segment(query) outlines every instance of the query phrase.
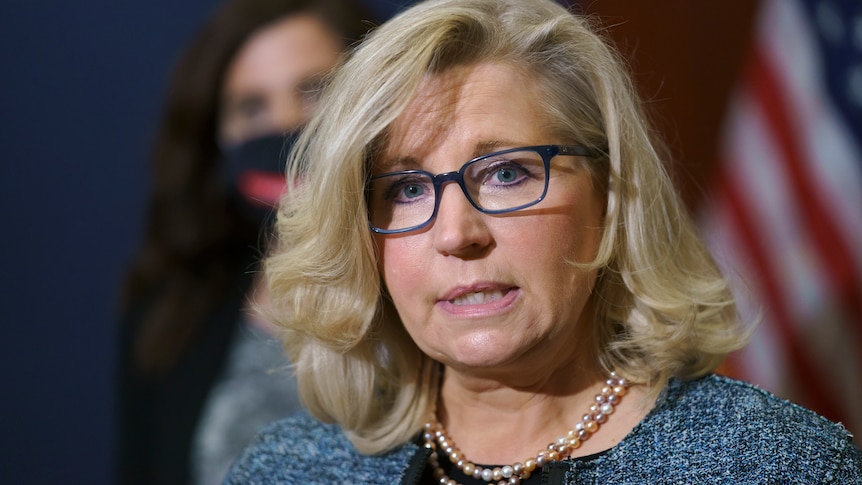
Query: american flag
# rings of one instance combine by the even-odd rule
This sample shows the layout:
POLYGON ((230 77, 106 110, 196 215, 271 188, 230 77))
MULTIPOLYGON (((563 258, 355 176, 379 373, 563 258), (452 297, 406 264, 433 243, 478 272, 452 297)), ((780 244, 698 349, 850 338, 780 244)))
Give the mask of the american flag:
POLYGON ((859 440, 862 435, 862 3, 858 0, 763 0, 749 54, 728 111, 715 186, 702 221, 710 246, 732 279, 743 319, 760 322, 749 347, 728 359, 726 371, 843 423, 859 440))

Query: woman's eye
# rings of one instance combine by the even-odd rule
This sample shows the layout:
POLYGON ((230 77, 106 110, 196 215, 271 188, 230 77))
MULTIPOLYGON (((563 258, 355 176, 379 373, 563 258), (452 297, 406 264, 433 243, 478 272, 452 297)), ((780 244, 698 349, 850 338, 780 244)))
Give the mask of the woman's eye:
POLYGON ((415 176, 409 176, 393 182, 386 188, 383 194, 385 199, 394 203, 410 203, 427 196, 429 189, 430 182, 423 180, 415 176))
POLYGON ((518 173, 515 169, 511 168, 503 168, 495 171, 494 177, 496 181, 504 184, 511 183, 517 181, 518 177, 518 173))
POLYGON ((527 170, 526 170, 518 164, 510 162, 504 163, 497 163, 487 168, 484 179, 486 184, 501 185, 510 185, 518 183, 524 179, 524 177, 529 175, 527 170))
POLYGON ((410 199, 418 197, 424 194, 425 190, 423 186, 416 184, 411 184, 406 186, 399 192, 406 198, 410 199))
POLYGON ((232 106, 230 112, 233 117, 242 122, 247 122, 261 116, 266 111, 266 102, 259 97, 248 97, 240 100, 232 106))

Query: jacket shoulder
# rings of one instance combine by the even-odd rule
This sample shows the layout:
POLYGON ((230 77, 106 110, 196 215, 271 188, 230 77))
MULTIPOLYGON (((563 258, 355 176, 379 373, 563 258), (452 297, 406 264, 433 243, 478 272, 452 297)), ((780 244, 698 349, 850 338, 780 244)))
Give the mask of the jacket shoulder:
POLYGON ((654 473, 664 477, 684 471, 688 479, 713 481, 720 476, 732 482, 758 481, 789 481, 801 483, 862 483, 862 455, 845 428, 809 410, 779 398, 752 385, 724 377, 714 375, 688 382, 672 381, 648 416, 619 447, 620 456, 638 457, 650 463, 654 473))
MULTIPOLYGON (((720 427, 726 431, 738 430, 737 438, 749 437, 741 442, 764 441, 788 444, 794 442, 798 445, 809 443, 822 449, 841 448, 852 442, 852 437, 844 427, 827 419, 808 409, 780 398, 751 384, 718 375, 711 375, 704 378, 688 382, 673 382, 668 388, 662 406, 686 418, 683 422, 701 427, 705 426, 715 429, 720 427)), ((794 449, 805 448, 799 446, 794 449)))
POLYGON ((399 483, 410 459, 419 448, 410 443, 380 455, 364 455, 358 452, 345 434, 337 425, 322 423, 304 412, 276 422, 264 428, 253 442, 233 465, 225 481, 226 484, 285 484, 306 483, 310 484, 353 483, 399 483))

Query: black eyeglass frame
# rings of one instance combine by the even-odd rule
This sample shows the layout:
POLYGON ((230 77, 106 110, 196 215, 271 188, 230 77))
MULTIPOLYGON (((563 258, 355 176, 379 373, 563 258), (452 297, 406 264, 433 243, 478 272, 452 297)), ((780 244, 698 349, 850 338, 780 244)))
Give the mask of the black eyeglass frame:
POLYGON ((401 229, 393 230, 382 229, 374 226, 369 219, 369 226, 372 231, 379 234, 400 234, 418 230, 427 226, 436 219, 443 187, 446 183, 456 182, 471 205, 480 212, 486 214, 502 214, 521 210, 540 203, 547 195, 550 176, 550 162, 557 155, 592 157, 596 156, 595 152, 586 147, 577 145, 537 145, 535 146, 518 147, 494 152, 477 157, 465 163, 458 171, 435 174, 422 170, 411 170, 390 172, 373 176, 370 181, 385 177, 397 175, 422 174, 427 176, 431 179, 434 189, 435 198, 433 212, 427 220, 420 224, 401 229), (541 195, 534 201, 511 208, 494 210, 480 207, 470 195, 465 185, 464 178, 465 171, 470 165, 492 157, 520 151, 533 151, 540 155, 543 161, 545 180, 541 195))

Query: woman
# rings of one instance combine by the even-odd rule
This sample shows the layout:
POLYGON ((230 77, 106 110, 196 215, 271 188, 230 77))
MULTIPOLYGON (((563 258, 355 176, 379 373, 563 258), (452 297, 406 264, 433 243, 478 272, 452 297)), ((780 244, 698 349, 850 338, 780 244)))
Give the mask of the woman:
POLYGON ((710 374, 726 354, 743 345, 748 329, 737 322, 733 298, 674 192, 660 153, 621 61, 584 21, 549 0, 436 0, 417 5, 376 30, 335 74, 289 162, 292 178, 303 170, 304 184, 281 202, 277 225, 279 243, 265 263, 273 317, 283 329, 303 400, 314 417, 298 416, 270 426, 232 468, 227 483, 645 483, 858 482, 862 477, 862 456, 842 427, 748 385, 710 374))
POLYGON ((283 158, 279 155, 311 114, 321 77, 337 63, 343 49, 363 35, 370 18, 347 0, 229 0, 220 7, 195 38, 176 67, 154 153, 154 182, 146 240, 126 280, 121 349, 118 470, 121 483, 220 483, 229 466, 263 424, 301 409, 294 383, 268 324, 246 312, 247 301, 260 297, 254 275, 265 219, 283 186, 283 158))

